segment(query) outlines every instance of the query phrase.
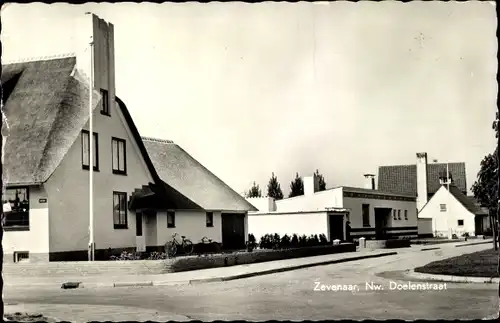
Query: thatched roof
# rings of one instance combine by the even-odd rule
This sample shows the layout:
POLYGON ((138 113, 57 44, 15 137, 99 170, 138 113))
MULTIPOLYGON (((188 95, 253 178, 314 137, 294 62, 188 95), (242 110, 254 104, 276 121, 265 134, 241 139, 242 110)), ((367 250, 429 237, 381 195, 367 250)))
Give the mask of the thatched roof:
POLYGON ((258 210, 239 194, 232 189, 179 146, 171 141, 151 138, 146 138, 142 137, 143 141, 148 153, 161 180, 168 184, 174 189, 201 207, 206 210, 239 211, 256 211, 258 210))
MULTIPOLYGON (((4 110, 9 126, 8 137, 4 143, 4 179, 7 185, 29 185, 45 182, 54 171, 79 135, 82 128, 88 120, 88 86, 80 80, 84 78, 77 73, 73 73, 77 61, 74 57, 64 58, 3 65, 1 80, 4 87, 4 110)), ((100 94, 95 90, 94 110, 100 99, 100 94)))

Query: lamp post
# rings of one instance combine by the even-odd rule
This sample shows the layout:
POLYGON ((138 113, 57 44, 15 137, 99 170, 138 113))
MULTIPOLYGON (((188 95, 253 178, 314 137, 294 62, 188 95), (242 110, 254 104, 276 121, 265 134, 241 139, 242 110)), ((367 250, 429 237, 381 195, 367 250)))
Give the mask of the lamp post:
POLYGON ((94 145, 93 126, 93 90, 94 86, 93 53, 93 47, 94 43, 93 40, 93 36, 91 36, 89 46, 90 44, 90 68, 89 101, 89 237, 88 260, 93 262, 95 259, 94 227, 93 197, 93 184, 94 150, 93 143, 94 145))

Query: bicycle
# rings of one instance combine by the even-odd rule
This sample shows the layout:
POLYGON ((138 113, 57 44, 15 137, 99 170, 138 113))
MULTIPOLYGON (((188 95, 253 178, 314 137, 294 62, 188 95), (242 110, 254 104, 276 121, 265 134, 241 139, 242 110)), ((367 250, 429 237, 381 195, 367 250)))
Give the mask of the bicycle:
POLYGON ((189 255, 192 253, 194 248, 192 242, 184 236, 181 236, 182 241, 179 243, 176 238, 178 235, 178 233, 175 233, 172 237, 172 241, 167 242, 165 245, 165 251, 169 257, 174 257, 177 253, 177 249, 179 246, 183 252, 184 250, 184 254, 189 255))

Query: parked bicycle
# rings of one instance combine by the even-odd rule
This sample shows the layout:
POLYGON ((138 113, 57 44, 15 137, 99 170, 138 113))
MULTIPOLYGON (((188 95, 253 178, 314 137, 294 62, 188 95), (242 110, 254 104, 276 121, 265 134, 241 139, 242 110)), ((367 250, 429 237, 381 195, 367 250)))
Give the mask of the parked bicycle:
POLYGON ((178 235, 178 233, 175 233, 172 237, 172 241, 167 242, 165 245, 165 251, 168 255, 170 257, 174 257, 177 253, 179 247, 184 253, 184 254, 189 255, 192 253, 194 248, 192 242, 184 236, 180 236, 182 240, 180 243, 176 238, 178 235))

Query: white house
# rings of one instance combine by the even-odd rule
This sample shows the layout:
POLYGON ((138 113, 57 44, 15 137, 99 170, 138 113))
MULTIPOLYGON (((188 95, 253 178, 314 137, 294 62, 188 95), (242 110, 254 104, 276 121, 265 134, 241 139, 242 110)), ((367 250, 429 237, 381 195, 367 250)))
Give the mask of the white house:
POLYGON ((416 163, 412 165, 405 165, 383 166, 379 167, 378 183, 380 188, 389 192, 411 194, 417 197, 418 219, 418 231, 420 236, 451 236, 455 234, 460 235, 466 232, 470 235, 481 234, 491 226, 486 213, 478 204, 473 197, 467 195, 465 163, 428 163, 427 153, 416 153, 416 163), (450 183, 449 190, 447 183, 450 183))
POLYGON ((459 237, 466 233, 472 236, 483 234, 484 230, 490 227, 488 215, 475 204, 473 198, 466 196, 451 182, 449 186, 444 180, 441 187, 422 209, 419 213, 420 230, 421 234, 430 233, 434 236, 445 236, 450 238, 455 234, 459 237))
MULTIPOLYGON (((163 245, 175 231, 192 239, 194 244, 205 235, 223 243, 221 211, 237 213, 243 223, 226 222, 231 233, 238 224, 238 239, 241 240, 241 225, 245 233, 245 212, 256 209, 191 158, 184 157, 185 163, 173 168, 186 174, 195 174, 179 187, 179 180, 174 173, 164 170, 172 165, 161 165, 161 158, 149 158, 150 141, 141 138, 124 102, 115 95, 114 42, 114 26, 92 14, 81 17, 75 36, 80 47, 76 54, 14 63, 3 65, 2 77, 4 108, 9 126, 8 136, 4 142, 4 182, 7 187, 2 201, 12 210, 4 214, 4 236, 3 245, 6 261, 26 260, 33 261, 86 260, 89 246, 89 184, 90 142, 93 146, 93 202, 96 259, 110 252, 126 249, 139 250, 163 245), (161 199, 161 204, 141 208, 136 214, 131 198, 144 190, 161 199), (89 134, 89 76, 91 72, 89 42, 93 35, 93 133, 89 134), (172 213, 174 218, 174 228, 172 228, 172 213), (218 200, 212 203, 211 198, 218 200)), ((230 246, 234 237, 230 235, 226 242, 230 246)), ((168 144, 163 154, 172 152, 168 144)), ((175 161, 164 159, 167 164, 175 161)))
POLYGON ((257 239, 261 236, 268 233, 290 234, 323 234, 330 240, 338 239, 346 240, 346 222, 350 221, 351 233, 352 238, 360 237, 384 239, 389 237, 406 236, 413 237, 417 236, 417 227, 416 202, 414 196, 384 192, 375 189, 373 175, 366 174, 367 188, 359 188, 343 186, 318 192, 318 178, 314 176, 304 178, 304 195, 276 201, 270 198, 253 198, 247 199, 258 208, 259 212, 249 212, 248 232, 254 234, 257 239))

